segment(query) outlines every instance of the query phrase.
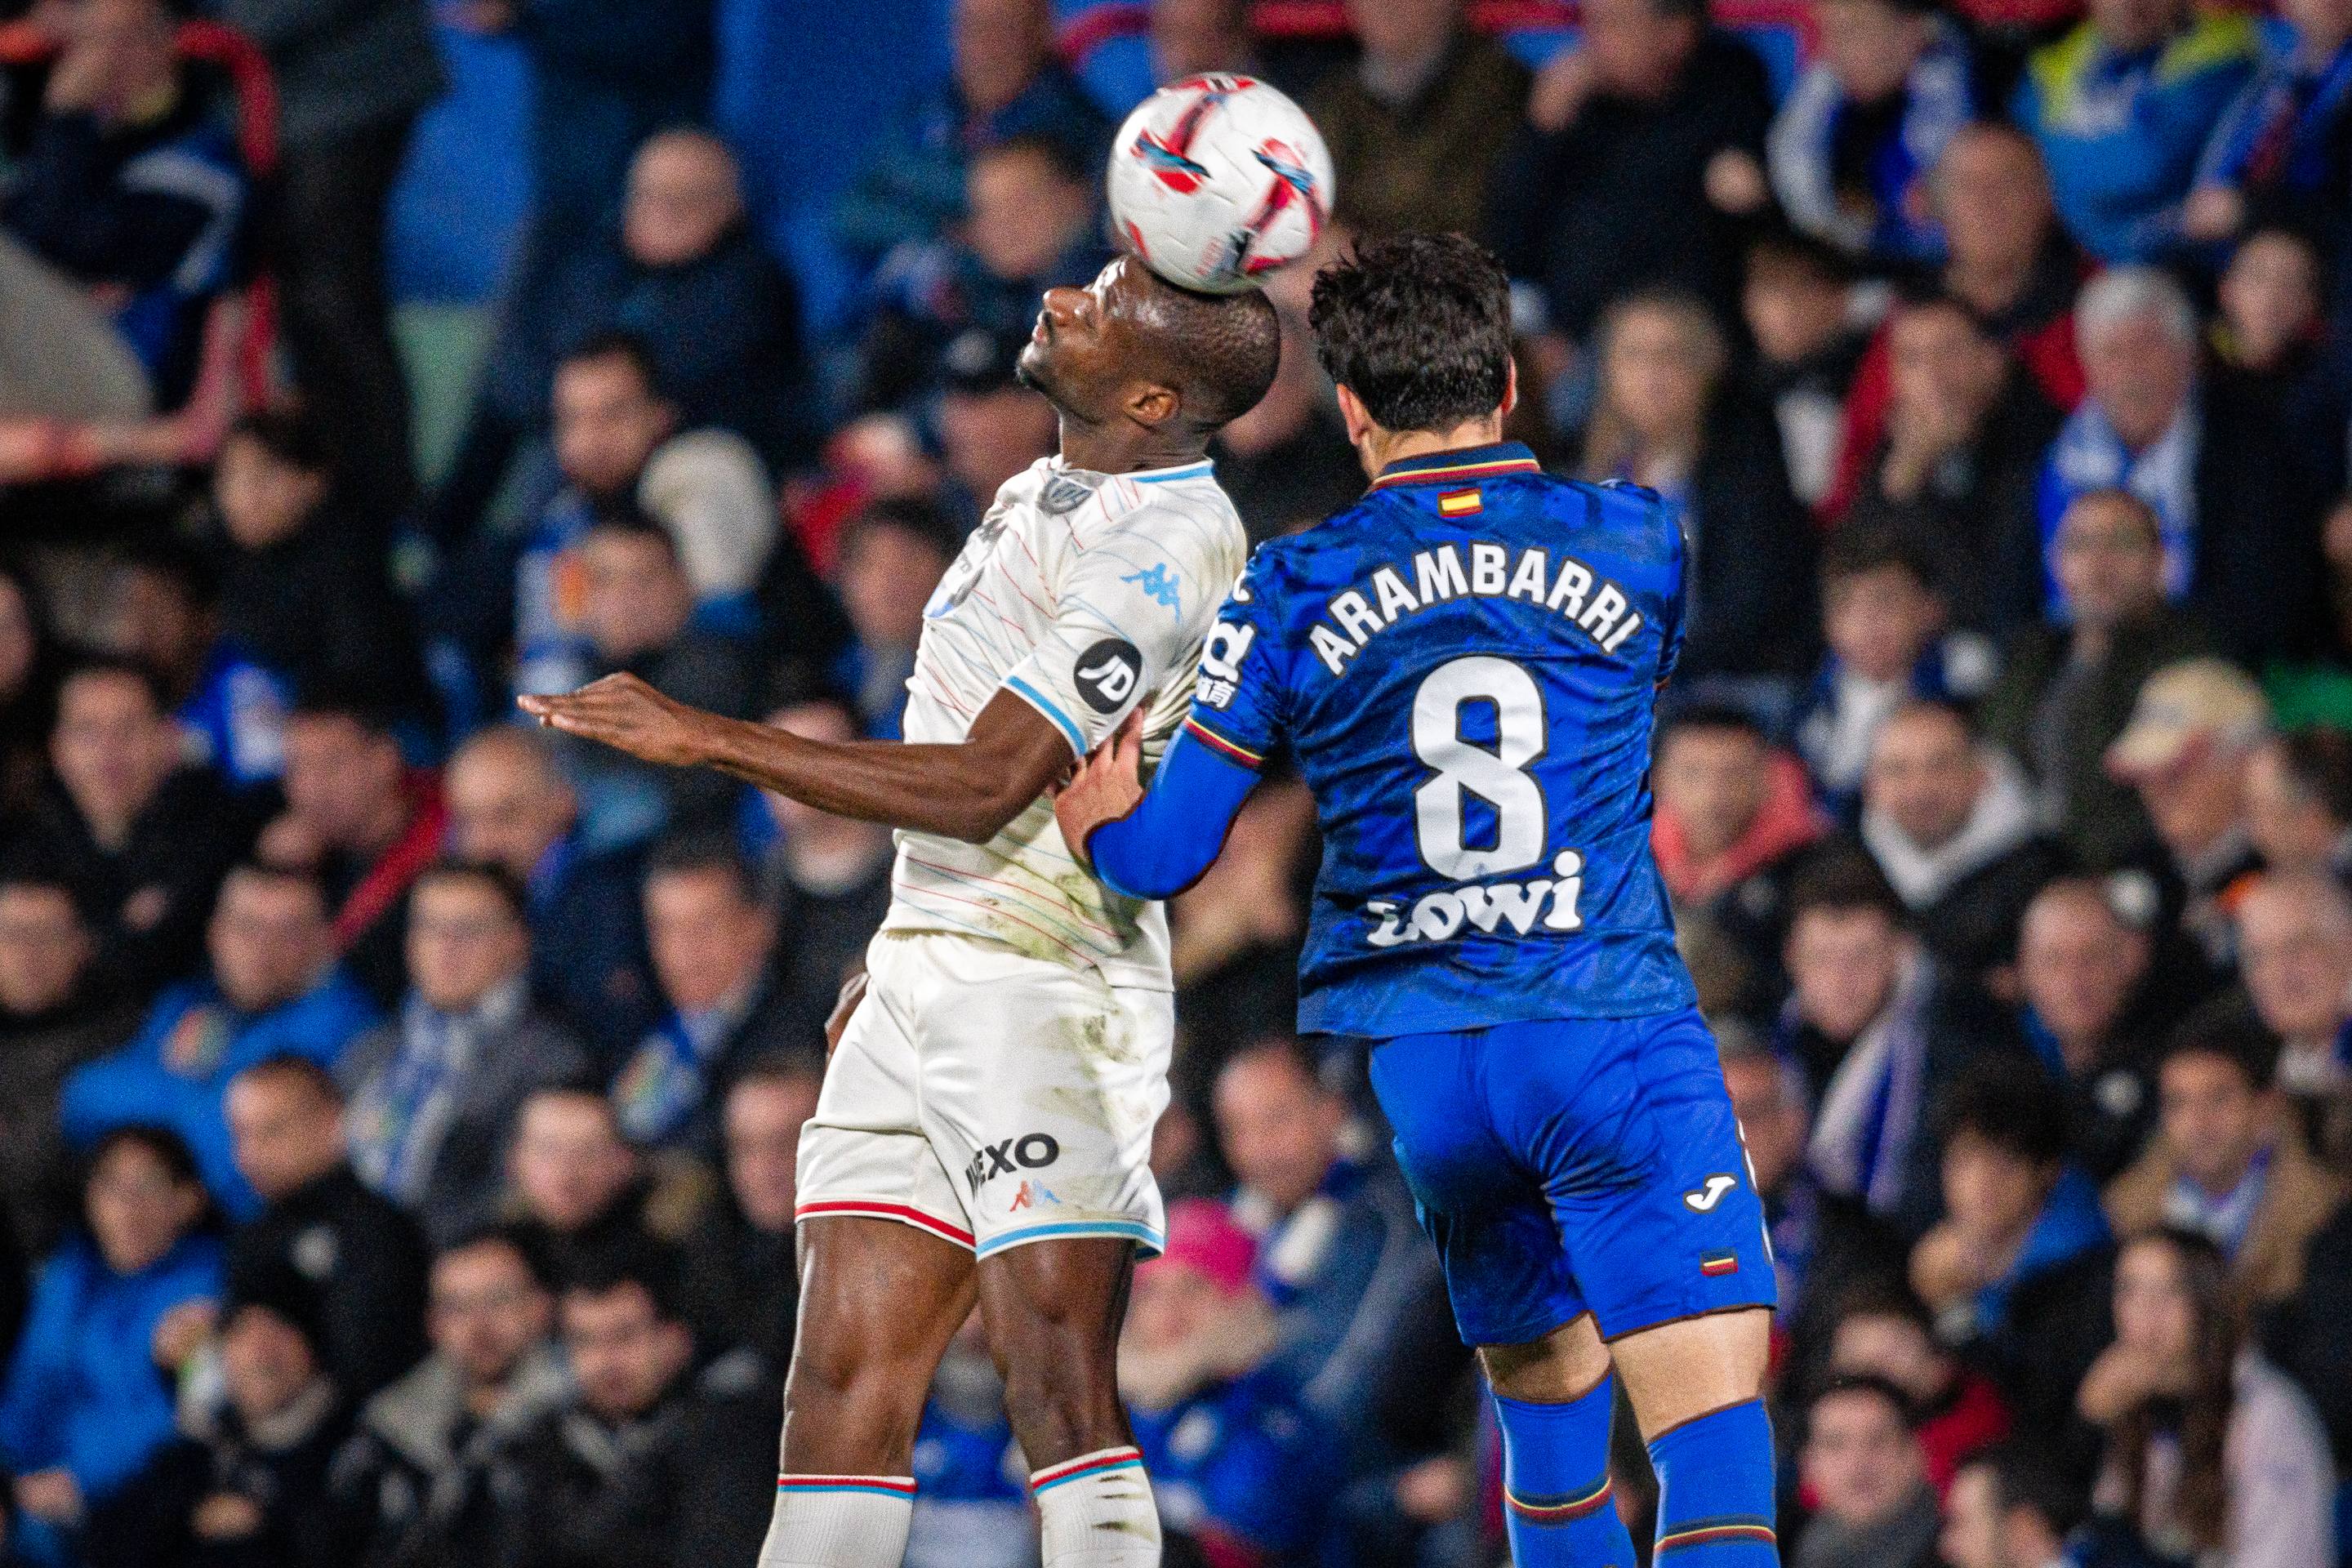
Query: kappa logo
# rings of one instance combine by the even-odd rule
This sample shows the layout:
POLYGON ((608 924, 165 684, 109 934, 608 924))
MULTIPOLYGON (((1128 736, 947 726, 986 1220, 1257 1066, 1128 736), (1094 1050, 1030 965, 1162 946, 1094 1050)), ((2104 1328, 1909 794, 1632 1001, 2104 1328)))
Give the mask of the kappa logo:
POLYGON ((1172 613, 1181 613, 1181 602, 1180 584, 1165 563, 1155 563, 1148 568, 1122 576, 1120 582, 1137 584, 1144 595, 1172 613))
POLYGON ((1682 1199, 1692 1211, 1701 1214, 1711 1213, 1719 1204, 1724 1196, 1738 1185, 1738 1179, 1731 1174, 1717 1173, 1708 1176, 1702 1190, 1685 1193, 1682 1199))
POLYGON ((1073 675, 1077 690, 1091 708, 1103 714, 1116 713, 1137 690, 1142 669, 1142 656, 1133 644, 1118 638, 1105 638, 1089 647, 1077 658, 1073 675))
POLYGON ((1034 1132, 979 1149, 969 1163, 963 1174, 971 1192, 976 1194, 982 1185, 999 1175, 1048 1167, 1057 1160, 1060 1152, 1057 1141, 1048 1134, 1034 1132))
POLYGON ((1029 1208, 1059 1204, 1058 1196, 1042 1182, 1024 1181, 1009 1207, 1009 1212, 1018 1212, 1029 1208))

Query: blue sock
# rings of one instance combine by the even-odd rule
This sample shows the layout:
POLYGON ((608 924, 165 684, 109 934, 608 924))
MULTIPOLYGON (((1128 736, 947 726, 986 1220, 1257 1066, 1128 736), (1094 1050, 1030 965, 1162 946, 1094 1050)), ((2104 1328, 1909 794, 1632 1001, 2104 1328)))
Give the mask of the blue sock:
POLYGON ((1607 1465, 1616 1383, 1611 1375, 1582 1397, 1565 1404, 1528 1403, 1496 1394, 1495 1402, 1504 1439, 1506 1524, 1514 1561, 1523 1568, 1634 1568, 1635 1558, 1628 1531, 1617 1514, 1607 1465))
POLYGON ((1647 1446, 1660 1486, 1655 1568, 1773 1568, 1779 1562, 1774 1529, 1775 1468, 1770 1421, 1761 1402, 1750 1400, 1675 1426, 1647 1446))

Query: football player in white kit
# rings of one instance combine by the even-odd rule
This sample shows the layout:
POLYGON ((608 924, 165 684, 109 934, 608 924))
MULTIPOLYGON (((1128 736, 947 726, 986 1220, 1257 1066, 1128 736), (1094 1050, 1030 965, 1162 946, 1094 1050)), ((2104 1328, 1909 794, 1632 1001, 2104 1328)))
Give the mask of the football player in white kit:
POLYGON ((1280 331, 1262 294, 1208 297, 1178 289, 1122 258, 1087 287, 1047 293, 1020 372, 1060 413, 1060 453, 1009 480, 927 607, 901 742, 824 743, 684 708, 629 675, 521 705, 543 722, 665 764, 713 767, 821 809, 899 827, 893 904, 868 952, 868 985, 842 1032, 800 1152, 801 1317, 787 1392, 778 1501, 761 1568, 898 1568, 908 1531, 912 1442, 934 1366, 977 1300, 1041 1511, 1045 1568, 1145 1568, 1160 1561, 1158 1517, 1116 1392, 1115 1349, 1133 1260, 1160 1247, 1163 1208, 1148 1163, 1151 1131, 1166 1102, 1173 1006, 1162 910, 1108 891, 1067 854, 1048 794, 1140 704, 1153 749, 1181 721, 1202 643, 1246 557, 1244 532, 1204 453, 1211 436, 1261 398, 1277 369, 1280 331))

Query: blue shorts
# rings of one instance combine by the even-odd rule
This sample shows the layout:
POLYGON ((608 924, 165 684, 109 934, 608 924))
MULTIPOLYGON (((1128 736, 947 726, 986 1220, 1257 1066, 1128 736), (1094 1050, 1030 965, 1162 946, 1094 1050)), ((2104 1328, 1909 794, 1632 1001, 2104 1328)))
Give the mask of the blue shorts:
POLYGON ((1775 1304, 1776 1289, 1762 1215, 1711 1035, 1695 1008, 1643 1018, 1528 1021, 1467 1032, 1405 1036, 1379 1042, 1370 1055, 1370 1081, 1395 1131, 1396 1152, 1441 1258, 1460 1334, 1471 1345, 1528 1343, 1590 1311, 1604 1341, 1691 1316, 1775 1304))

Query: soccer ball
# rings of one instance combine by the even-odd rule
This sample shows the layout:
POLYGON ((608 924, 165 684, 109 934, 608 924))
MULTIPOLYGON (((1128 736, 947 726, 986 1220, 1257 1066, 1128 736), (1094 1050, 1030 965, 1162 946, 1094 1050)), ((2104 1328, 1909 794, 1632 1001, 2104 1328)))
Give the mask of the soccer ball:
POLYGON ((1297 105, 1277 89, 1247 77, 1218 74, 1192 78, 1156 91, 1129 116, 1113 144, 1107 182, 1111 216, 1121 241, 1160 277, 1182 288, 1215 293, 1237 292, 1309 252, 1329 216, 1335 184, 1331 158, 1319 132, 1297 105))

